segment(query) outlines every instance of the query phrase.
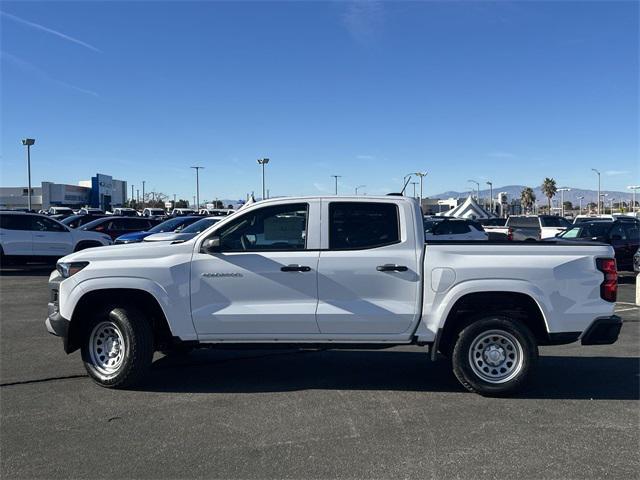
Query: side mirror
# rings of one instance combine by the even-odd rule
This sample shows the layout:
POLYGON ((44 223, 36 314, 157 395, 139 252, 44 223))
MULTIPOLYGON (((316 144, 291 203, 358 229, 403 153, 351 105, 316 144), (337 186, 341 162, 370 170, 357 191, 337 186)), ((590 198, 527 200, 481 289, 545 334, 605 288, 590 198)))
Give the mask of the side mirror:
POLYGON ((216 253, 220 251, 220 238, 216 236, 211 237, 204 241, 201 248, 201 252, 207 254, 211 254, 216 253))

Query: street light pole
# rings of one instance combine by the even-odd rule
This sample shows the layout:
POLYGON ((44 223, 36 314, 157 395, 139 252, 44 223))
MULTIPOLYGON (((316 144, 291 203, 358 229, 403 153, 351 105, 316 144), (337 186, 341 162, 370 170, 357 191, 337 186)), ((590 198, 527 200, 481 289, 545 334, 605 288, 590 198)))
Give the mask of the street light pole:
POLYGON ((577 197, 579 201, 579 215, 583 214, 582 213, 582 201, 584 197, 585 196, 580 196, 578 197, 577 197))
POLYGON ((631 185, 633 186, 629 186, 626 188, 632 190, 632 211, 635 215, 636 211, 636 190, 640 189, 640 185, 631 185))
POLYGON ((28 173, 28 208, 30 212, 32 207, 31 196, 32 198, 31 191, 32 191, 31 186, 31 180, 30 157, 30 147, 35 144, 35 139, 26 138, 22 140, 22 144, 27 147, 27 151, 28 173))
POLYGON ((261 165, 262 167, 262 197, 263 201, 266 197, 265 178, 265 165, 269 163, 269 158, 260 158, 262 159, 257 159, 257 163, 261 165))
MULTIPOLYGON (((422 206, 423 190, 423 179, 426 175, 427 177, 428 172, 416 172, 415 175, 417 175, 420 179, 420 199, 419 197, 420 206, 422 206)), ((414 196, 415 198, 415 194, 414 192, 414 196)))
POLYGON ((416 196, 416 187, 418 184, 418 182, 411 182, 411 183, 413 186, 413 197, 415 200, 416 196))
POLYGON ((142 200, 143 206, 145 203, 145 187, 146 181, 143 180, 142 183, 142 200))
POLYGON ((590 169, 595 172, 598 176, 598 197, 597 214, 600 215, 601 211, 600 212, 600 207, 601 187, 601 172, 594 168, 590 169))
POLYGON ((338 195, 338 178, 340 178, 343 176, 339 175, 331 175, 335 180, 335 195, 338 195))
POLYGON ((367 186, 365 185, 360 185, 356 187, 355 188, 355 194, 357 197, 358 193, 358 190, 361 188, 363 188, 367 186))
POLYGON ((565 214, 564 199, 564 192, 567 191, 567 192, 571 190, 570 188, 560 188, 557 190, 561 192, 561 215, 563 218, 565 214))
POLYGON ((201 166, 191 166, 190 168, 194 169, 196 172, 196 209, 199 209, 199 170, 205 168, 201 166))
POLYGON ((493 203, 492 182, 488 181, 485 183, 490 186, 490 210, 492 214, 494 213, 493 208, 493 203))

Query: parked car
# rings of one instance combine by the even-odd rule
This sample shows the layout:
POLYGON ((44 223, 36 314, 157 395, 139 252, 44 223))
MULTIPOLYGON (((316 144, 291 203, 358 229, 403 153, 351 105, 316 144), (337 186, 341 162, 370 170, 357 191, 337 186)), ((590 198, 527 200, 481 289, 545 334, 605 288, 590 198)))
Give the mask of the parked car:
POLYGON ((206 209, 200 209, 199 212, 200 215, 221 216, 226 216, 231 215, 236 212, 235 211, 234 209, 208 209, 204 208, 206 209))
POLYGON ((0 212, 0 254, 3 263, 16 261, 21 262, 56 259, 73 252, 93 247, 111 245, 113 240, 106 235, 93 232, 81 232, 70 228, 58 221, 44 215, 16 212, 0 212))
MULTIPOLYGON (((199 220, 182 229, 174 231, 167 231, 163 233, 155 233, 144 238, 144 242, 165 241, 184 241, 189 240, 216 223, 226 218, 226 216, 221 217, 195 217, 199 220)), ((176 217, 179 218, 186 218, 184 217, 176 217)), ((192 217, 185 217, 188 218, 194 218, 192 217)))
POLYGON ((79 228, 85 231, 94 231, 107 234, 114 240, 118 237, 127 233, 139 232, 148 230, 158 224, 158 220, 140 217, 124 217, 108 216, 88 223, 79 228))
POLYGON ((425 241, 441 241, 445 240, 456 241, 488 241, 488 235, 477 221, 465 219, 453 218, 449 218, 445 217, 442 221, 435 222, 433 227, 430 232, 425 231, 425 241))
POLYGON ((158 218, 166 216, 166 212, 164 209, 160 208, 145 208, 142 213, 142 216, 147 217, 151 217, 158 218))
POLYGON ((104 215, 105 213, 102 209, 98 208, 86 207, 82 207, 78 212, 78 214, 83 215, 104 215))
POLYGON ((488 226, 489 228, 494 227, 504 227, 506 224, 506 220, 508 219, 504 218, 496 217, 497 218, 493 218, 479 219, 478 222, 486 229, 488 226))
POLYGON ((61 222, 71 228, 77 228, 88 223, 97 219, 106 217, 106 214, 77 214, 64 218, 61 222))
POLYGON ((573 224, 588 222, 599 221, 611 221, 614 219, 612 215, 577 215, 573 220, 573 224))
POLYGON ((49 280, 50 300, 46 329, 62 337, 66 353, 80 349, 88 376, 104 387, 122 388, 134 385, 146 375, 156 350, 170 353, 173 348, 258 344, 361 348, 428 344, 432 360, 439 351, 450 358, 454 373, 464 388, 487 395, 506 395, 525 384, 538 359, 538 346, 570 343, 580 339, 583 345, 608 344, 617 341, 622 321, 614 312, 618 284, 612 247, 607 245, 544 244, 473 242, 458 244, 425 242, 420 206, 412 199, 399 196, 373 197, 313 197, 268 199, 255 203, 205 230, 188 241, 125 245, 76 253, 61 259, 49 280))
POLYGON ((633 270, 633 257, 640 245, 640 221, 630 217, 618 217, 613 221, 602 221, 586 222, 580 223, 565 231, 559 234, 555 240, 567 242, 583 241, 590 241, 606 243, 613 247, 617 264, 618 270, 625 271, 629 271, 633 270))
POLYGON ((112 211, 112 215, 116 216, 131 217, 139 216, 139 214, 135 209, 131 208, 126 208, 122 207, 124 208, 116 208, 112 211))
POLYGON ((69 207, 61 207, 57 206, 59 207, 50 207, 47 212, 47 214, 51 216, 56 215, 69 216, 74 214, 73 210, 69 207))
POLYGON ((194 209, 188 208, 187 208, 174 208, 171 213, 171 216, 179 216, 194 215, 199 213, 194 209))
POLYGON ((508 217, 504 227, 500 227, 491 229, 492 232, 505 234, 508 240, 519 241, 537 241, 554 237, 559 233, 570 227, 571 223, 567 221, 564 217, 549 215, 515 215, 508 217))
POLYGON ((183 217, 178 217, 169 219, 147 230, 143 231, 125 234, 120 236, 115 239, 115 244, 122 244, 137 243, 142 241, 147 237, 154 234, 159 234, 165 232, 180 232, 187 227, 195 222, 202 220, 202 217, 198 216, 187 216, 183 217))

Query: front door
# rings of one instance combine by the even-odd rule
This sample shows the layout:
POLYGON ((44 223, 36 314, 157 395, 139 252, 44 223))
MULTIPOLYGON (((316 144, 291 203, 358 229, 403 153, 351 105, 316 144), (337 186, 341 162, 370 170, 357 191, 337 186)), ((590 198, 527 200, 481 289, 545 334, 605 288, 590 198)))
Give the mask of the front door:
POLYGON ((420 294, 420 261, 423 244, 418 245, 414 230, 407 230, 406 225, 417 224, 416 216, 419 212, 412 203, 381 202, 323 201, 323 218, 328 218, 328 225, 323 232, 323 239, 327 238, 320 255, 318 270, 318 290, 319 300, 317 314, 318 325, 322 334, 345 335, 353 338, 359 335, 399 335, 409 333, 419 319, 418 309, 420 294))
POLYGON ((33 247, 33 255, 52 256, 62 257, 72 252, 73 246, 73 240, 72 235, 66 226, 54 220, 41 216, 35 215, 31 217, 32 221, 33 247))
POLYGON ((246 340, 247 335, 255 334, 257 339, 265 337, 276 338, 280 335, 305 335, 319 333, 315 317, 317 303, 317 289, 318 239, 307 226, 319 221, 319 200, 255 207, 236 214, 231 221, 222 225, 206 238, 215 236, 220 238, 220 248, 213 253, 204 253, 201 248, 204 239, 196 245, 191 267, 191 303, 194 326, 201 339, 232 338, 236 335, 246 340))

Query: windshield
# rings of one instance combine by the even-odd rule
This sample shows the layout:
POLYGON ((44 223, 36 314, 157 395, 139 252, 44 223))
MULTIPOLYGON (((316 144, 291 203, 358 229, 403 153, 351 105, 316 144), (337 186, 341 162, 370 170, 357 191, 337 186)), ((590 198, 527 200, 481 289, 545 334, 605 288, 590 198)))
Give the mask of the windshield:
POLYGON ((199 233, 203 231, 212 225, 218 222, 220 219, 210 218, 204 218, 194 223, 180 231, 180 233, 199 233))
POLYGON ((174 218, 161 223, 152 228, 147 231, 153 233, 170 232, 179 231, 186 226, 190 225, 200 219, 198 217, 181 217, 177 218, 174 218))
POLYGON ((82 218, 84 216, 80 215, 73 215, 71 216, 61 220, 61 223, 75 229, 79 224, 79 222, 82 218))
POLYGON ((611 222, 598 222, 594 223, 576 225, 557 236, 563 238, 582 238, 605 237, 611 226, 611 222))

